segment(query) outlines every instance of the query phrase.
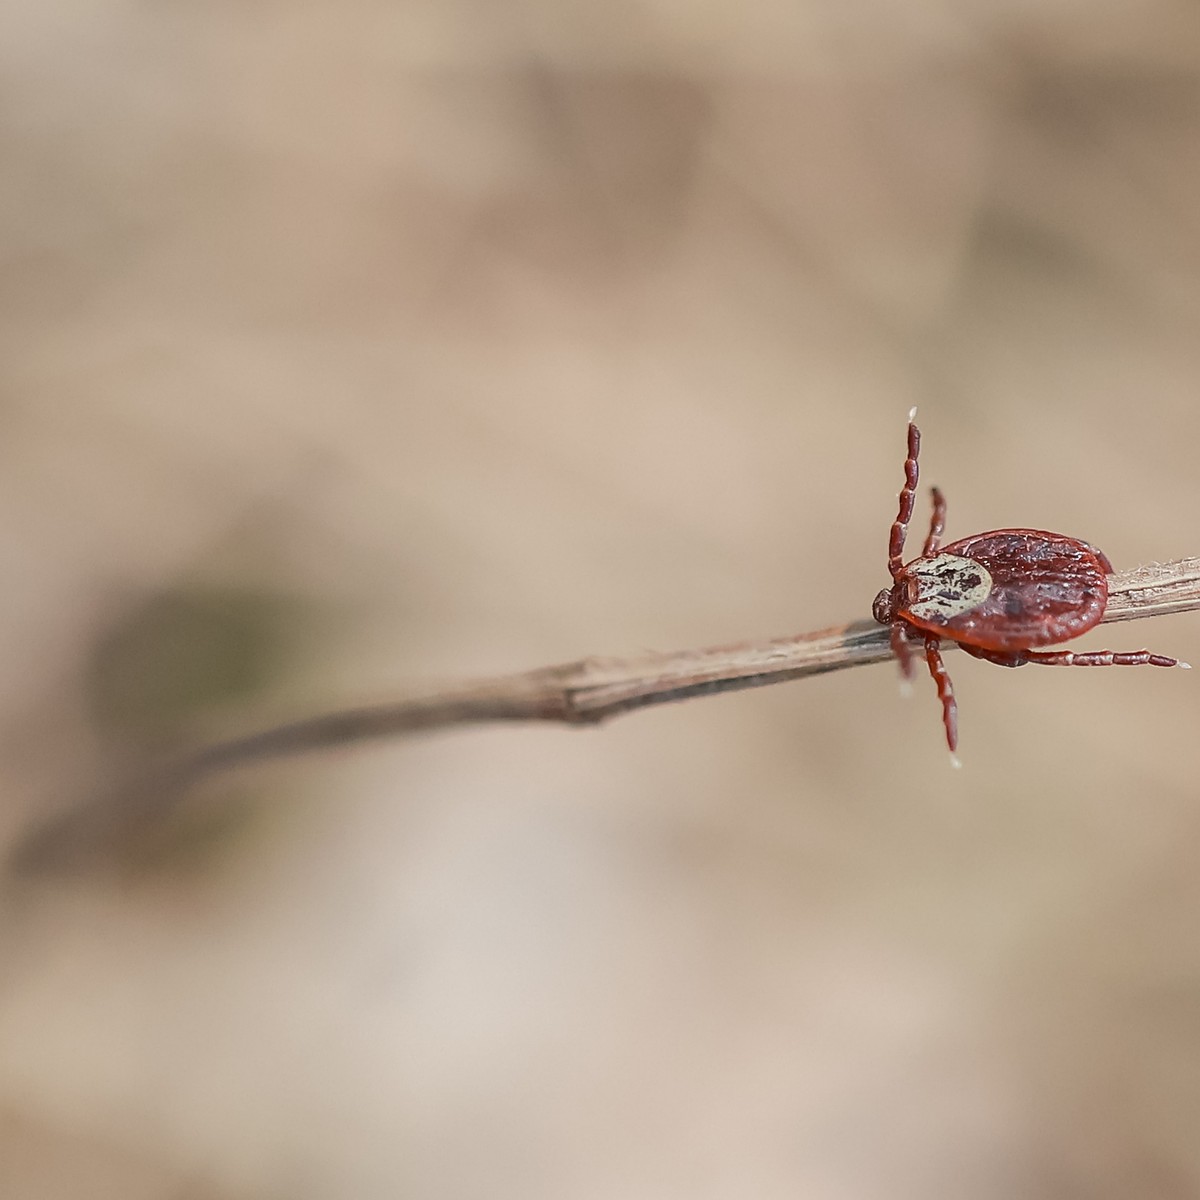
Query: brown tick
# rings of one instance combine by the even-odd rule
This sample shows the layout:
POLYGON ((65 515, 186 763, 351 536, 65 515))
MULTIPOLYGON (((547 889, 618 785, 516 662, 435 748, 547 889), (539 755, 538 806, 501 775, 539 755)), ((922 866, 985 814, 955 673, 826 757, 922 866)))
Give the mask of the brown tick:
POLYGON ((947 502, 937 487, 932 489, 933 514, 921 556, 903 564, 905 541, 917 491, 920 436, 913 409, 909 416, 905 482, 900 494, 898 515, 891 528, 888 567, 894 583, 876 596, 872 609, 875 620, 890 627, 891 646, 905 681, 912 680, 914 643, 921 644, 942 705, 944 726, 952 760, 957 767, 957 705, 940 650, 941 639, 957 642, 969 655, 1013 668, 1028 663, 1056 666, 1152 665, 1188 667, 1186 663, 1142 650, 1132 652, 1041 650, 1078 636, 1100 622, 1106 609, 1111 563, 1101 551, 1080 539, 1033 529, 1007 528, 971 536, 940 548, 947 502))

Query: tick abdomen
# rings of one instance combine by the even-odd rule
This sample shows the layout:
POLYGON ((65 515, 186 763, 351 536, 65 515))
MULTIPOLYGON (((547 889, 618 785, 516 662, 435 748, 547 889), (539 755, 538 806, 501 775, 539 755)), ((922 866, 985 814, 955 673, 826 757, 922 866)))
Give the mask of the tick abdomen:
POLYGON ((1013 529, 975 535, 952 544, 938 554, 910 562, 902 571, 908 597, 899 614, 920 628, 978 646, 1000 650, 1053 645, 1072 639, 1101 621, 1107 601, 1106 561, 1086 543, 1048 531, 1013 529))

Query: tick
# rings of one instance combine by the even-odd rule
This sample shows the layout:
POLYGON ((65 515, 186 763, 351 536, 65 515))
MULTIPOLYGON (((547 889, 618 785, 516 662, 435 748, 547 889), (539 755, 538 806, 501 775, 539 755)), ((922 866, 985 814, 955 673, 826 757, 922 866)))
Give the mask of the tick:
POLYGON ((946 500, 938 488, 932 488, 932 522, 920 556, 904 565, 904 546, 917 492, 920 437, 913 409, 909 416, 905 481, 899 496, 899 510, 890 532, 888 566, 893 585, 879 592, 873 604, 873 619, 890 628, 890 644, 905 681, 913 679, 913 655, 922 648, 942 705, 944 728, 953 763, 957 766, 957 703, 939 648, 943 638, 955 642, 972 656, 1010 668, 1030 663, 1053 666, 1151 665, 1160 667, 1189 666, 1177 660, 1143 650, 1129 652, 1042 650, 1079 636, 1100 622, 1106 609, 1111 563, 1101 551, 1080 539, 1038 530, 1011 527, 974 535, 941 547, 946 515, 946 500))

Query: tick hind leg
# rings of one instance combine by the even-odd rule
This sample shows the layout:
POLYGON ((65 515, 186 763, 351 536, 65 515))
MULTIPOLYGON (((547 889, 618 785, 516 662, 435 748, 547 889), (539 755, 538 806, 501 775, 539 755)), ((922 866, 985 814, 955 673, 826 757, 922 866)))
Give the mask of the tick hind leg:
POLYGON ((972 646, 965 643, 959 643, 960 647, 967 653, 975 657, 1001 666, 1014 667, 1025 665, 1029 660, 1026 656, 1029 652, 1009 652, 990 650, 972 646))
POLYGON ((1106 650, 1085 652, 1057 651, 1048 652, 1024 651, 1021 656, 1028 662, 1050 666, 1123 666, 1148 665, 1163 667, 1187 666, 1175 658, 1153 654, 1146 650, 1127 652, 1117 652, 1106 650))
POLYGON ((1120 666, 1151 665, 1159 667, 1177 667, 1188 668, 1189 664, 1170 657, 1154 654, 1148 651, 1117 652, 1106 650, 1085 652, 1024 650, 1007 652, 987 650, 963 644, 962 648, 974 656, 1003 666, 1016 667, 1029 663, 1051 666, 1120 666))
POLYGON ((943 708, 943 721, 952 762, 956 766, 960 765, 955 753, 957 746, 957 705, 951 680, 945 666, 941 655, 939 638, 933 635, 925 637, 925 650, 928 666, 937 688, 938 696, 943 708))
POLYGON ((1110 575, 1114 573, 1112 565, 1106 554, 1098 548, 1088 543, 1084 542, 1083 544, 1096 555, 1101 564, 1105 574, 1110 575))

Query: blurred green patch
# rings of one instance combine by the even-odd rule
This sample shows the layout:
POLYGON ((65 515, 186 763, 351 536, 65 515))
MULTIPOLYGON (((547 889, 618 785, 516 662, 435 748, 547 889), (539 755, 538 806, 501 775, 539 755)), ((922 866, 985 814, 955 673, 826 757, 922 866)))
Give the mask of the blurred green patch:
POLYGON ((239 846, 253 846, 256 837, 269 836, 275 822, 263 797, 254 788, 225 787, 205 792, 202 803, 193 802, 167 806, 163 812, 144 816, 142 820, 130 824, 111 844, 111 860, 127 881, 150 881, 158 877, 167 877, 176 882, 188 875, 207 876, 213 867, 239 846))
POLYGON ((85 669, 85 690, 91 719, 102 736, 152 745, 170 744, 186 736, 202 719, 246 704, 279 684, 295 651, 303 602, 285 595, 252 589, 191 585, 159 592, 130 609, 97 642, 85 669))

